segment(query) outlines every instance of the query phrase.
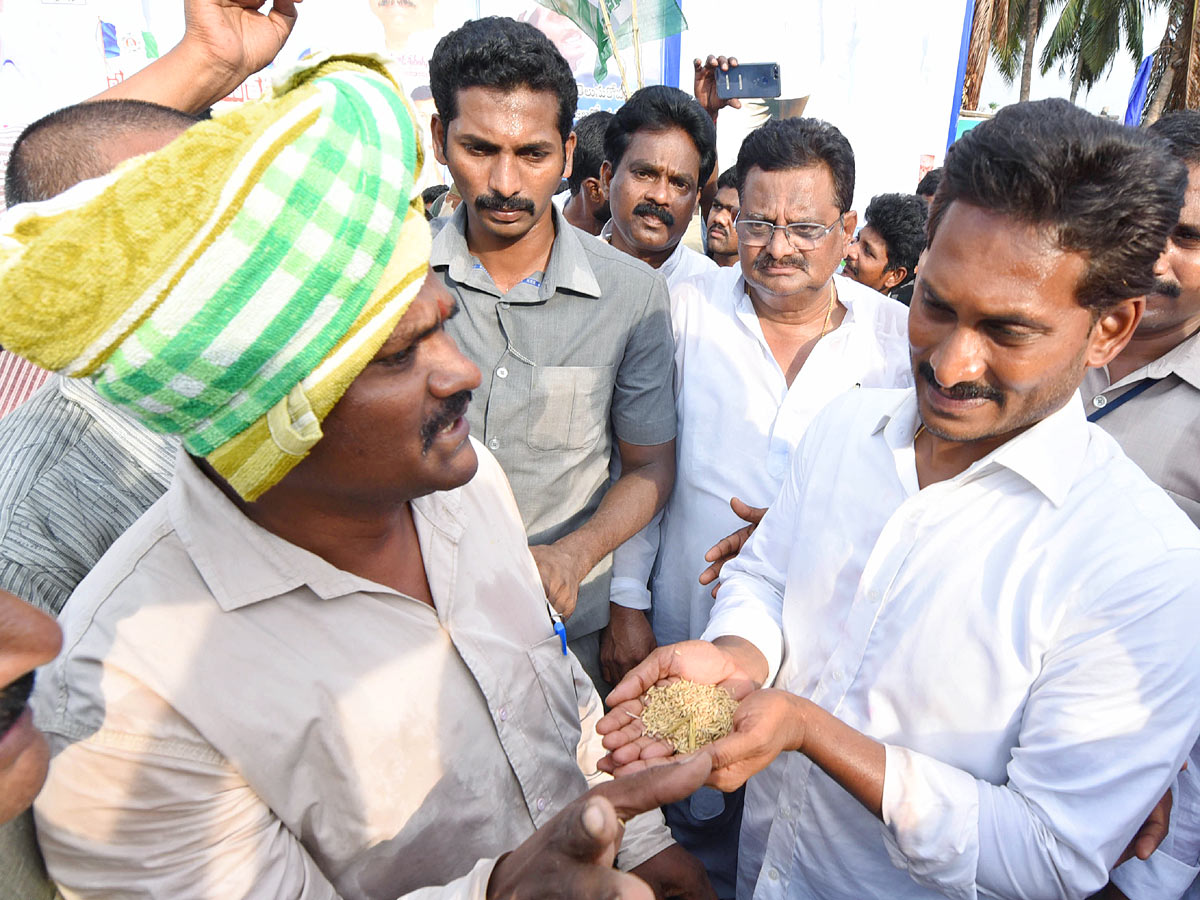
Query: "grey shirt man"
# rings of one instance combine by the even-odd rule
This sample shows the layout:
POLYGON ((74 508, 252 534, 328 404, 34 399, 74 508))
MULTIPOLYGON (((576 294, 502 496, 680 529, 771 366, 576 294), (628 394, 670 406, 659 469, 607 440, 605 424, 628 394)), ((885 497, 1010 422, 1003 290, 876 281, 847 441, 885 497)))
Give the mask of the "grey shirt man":
MULTIPOLYGON (((616 439, 637 445, 657 445, 675 438, 673 342, 666 282, 648 266, 569 226, 556 208, 552 210, 556 232, 546 272, 535 273, 504 294, 466 246, 466 210, 461 206, 434 237, 430 263, 459 303, 459 314, 445 324, 465 354, 480 367, 483 377, 467 415, 473 434, 496 456, 510 482, 531 544, 550 543, 577 529, 593 515, 608 487, 616 439)), ((566 624, 573 641, 607 625, 612 556, 608 556, 581 583, 576 611, 566 624)))
POLYGON ((1087 414, 1101 427, 1115 437, 1127 455, 1184 510, 1194 523, 1200 526, 1200 336, 1199 332, 1149 364, 1110 385, 1106 369, 1089 369, 1082 386, 1082 394, 1087 414), (1128 392, 1136 390, 1148 381, 1153 382, 1122 404, 1120 399, 1128 392))

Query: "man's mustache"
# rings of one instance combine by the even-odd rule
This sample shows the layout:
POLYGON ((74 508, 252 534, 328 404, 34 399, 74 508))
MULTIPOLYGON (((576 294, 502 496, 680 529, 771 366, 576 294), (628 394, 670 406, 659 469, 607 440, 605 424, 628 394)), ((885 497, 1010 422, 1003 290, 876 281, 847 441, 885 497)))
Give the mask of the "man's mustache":
POLYGON ((709 234, 717 233, 722 237, 727 237, 729 233, 725 226, 718 223, 709 226, 709 234))
POLYGON ((675 218, 668 208, 647 201, 645 201, 635 206, 632 212, 633 216, 652 216, 659 219, 663 224, 669 228, 674 226, 675 222, 675 218))
POLYGON ((763 269, 776 266, 787 266, 796 268, 804 272, 808 272, 809 264, 803 255, 795 254, 776 259, 764 250, 755 258, 754 269, 763 269))
POLYGON ((32 670, 0 690, 0 739, 6 734, 23 712, 26 707, 34 685, 35 674, 32 670))
POLYGON ((438 433, 464 415, 472 397, 472 392, 464 390, 453 395, 445 400, 441 409, 432 417, 421 426, 422 454, 427 453, 438 433))
POLYGON ((482 194, 477 196, 474 201, 476 208, 481 211, 487 210, 496 211, 523 211, 531 213, 534 211, 534 205, 531 200, 516 194, 506 197, 494 192, 489 194, 482 194))
POLYGON ((1155 281, 1151 293, 1173 299, 1178 298, 1181 294, 1181 288, 1180 283, 1160 278, 1155 281))
POLYGON ((931 365, 925 361, 917 363, 917 374, 944 395, 954 400, 986 399, 1003 406, 1004 398, 1002 393, 986 385, 970 382, 964 382, 947 387, 939 384, 931 365))

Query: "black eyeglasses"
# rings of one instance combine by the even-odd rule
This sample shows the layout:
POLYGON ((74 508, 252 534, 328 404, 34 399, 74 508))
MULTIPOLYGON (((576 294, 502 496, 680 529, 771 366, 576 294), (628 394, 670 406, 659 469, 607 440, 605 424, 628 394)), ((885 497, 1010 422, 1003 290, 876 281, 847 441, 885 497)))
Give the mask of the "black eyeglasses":
POLYGON ((779 225, 759 220, 744 220, 739 217, 735 224, 739 241, 749 246, 764 246, 770 242, 776 229, 783 230, 787 239, 793 248, 800 250, 811 250, 816 248, 832 231, 843 223, 844 213, 836 221, 827 226, 818 223, 802 222, 779 225))

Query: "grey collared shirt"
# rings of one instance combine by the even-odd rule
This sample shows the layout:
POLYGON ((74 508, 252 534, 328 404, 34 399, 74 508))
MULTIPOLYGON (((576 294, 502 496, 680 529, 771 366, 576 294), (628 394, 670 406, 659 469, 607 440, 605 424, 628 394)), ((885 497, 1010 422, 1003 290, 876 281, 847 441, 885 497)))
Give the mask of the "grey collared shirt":
MULTIPOLYGON (((465 236, 466 210, 461 206, 434 238, 430 263, 459 301, 459 314, 446 325, 465 354, 479 366, 483 377, 467 415, 473 434, 495 454, 510 482, 531 543, 550 543, 577 529, 593 515, 608 487, 616 439, 638 445, 656 445, 675 438, 673 345, 666 282, 648 266, 571 227, 553 210, 556 233, 546 272, 536 272, 504 294, 468 249, 465 236)), ((611 557, 606 557, 581 585, 577 610, 567 625, 572 639, 593 632, 607 624, 611 557)))
POLYGON ((1196 334, 1149 364, 1110 385, 1107 369, 1088 369, 1081 389, 1086 411, 1090 415, 1102 409, 1145 380, 1158 379, 1157 383, 1097 420, 1097 424, 1116 438, 1125 452, 1152 480, 1166 491, 1196 524, 1200 527, 1200 334, 1196 334))

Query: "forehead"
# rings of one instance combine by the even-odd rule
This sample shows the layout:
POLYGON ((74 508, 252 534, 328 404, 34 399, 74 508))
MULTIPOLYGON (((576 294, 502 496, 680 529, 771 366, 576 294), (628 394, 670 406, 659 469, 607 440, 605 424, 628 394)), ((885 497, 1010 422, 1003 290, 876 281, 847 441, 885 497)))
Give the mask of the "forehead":
POLYGON ((392 333, 378 352, 377 356, 384 356, 399 351, 409 344, 416 335, 421 334, 435 326, 438 320, 446 318, 454 306, 455 301, 437 275, 431 269, 426 275, 420 289, 396 325, 392 333))
POLYGON ((464 133, 485 139, 498 145, 518 145, 544 141, 562 142, 558 127, 558 98, 554 93, 547 91, 533 91, 526 87, 502 89, 475 86, 459 89, 456 94, 457 114, 448 126, 452 133, 464 133))
POLYGON ((714 201, 730 207, 738 207, 739 199, 736 189, 727 187, 719 189, 715 196, 714 201))
POLYGON ((862 227, 857 236, 860 241, 869 245, 873 248, 886 248, 886 243, 883 238, 872 225, 868 224, 862 227))
POLYGON ((1057 249, 1047 229, 956 201, 945 212, 933 240, 922 261, 919 274, 925 287, 960 311, 971 309, 981 315, 1021 314, 1033 317, 1076 311, 1087 314, 1076 300, 1076 292, 1088 266, 1083 254, 1057 249))
POLYGON ((690 136, 682 128, 673 127, 660 130, 643 129, 634 132, 619 165, 622 170, 636 164, 648 164, 672 173, 686 174, 694 180, 699 178, 700 154, 690 136))
POLYGON ((1200 231, 1200 164, 1188 166, 1188 182, 1183 206, 1180 215, 1180 223, 1200 231))
POLYGON ((741 213, 770 218, 784 218, 788 221, 814 221, 827 222, 836 218, 839 212, 834 198, 835 188, 832 173, 828 166, 819 163, 814 165, 767 172, 755 165, 746 173, 741 196, 741 213))

